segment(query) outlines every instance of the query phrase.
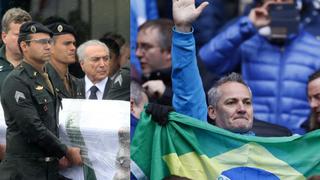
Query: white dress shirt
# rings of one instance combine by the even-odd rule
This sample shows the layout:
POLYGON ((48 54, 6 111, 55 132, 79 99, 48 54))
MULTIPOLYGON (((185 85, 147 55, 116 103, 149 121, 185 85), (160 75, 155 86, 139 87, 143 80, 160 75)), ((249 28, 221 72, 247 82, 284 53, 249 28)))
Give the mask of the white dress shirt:
POLYGON ((86 99, 90 99, 89 98, 91 92, 90 89, 92 86, 96 86, 98 89, 98 91, 96 93, 98 100, 102 100, 103 95, 107 81, 108 81, 108 77, 107 77, 101 81, 95 84, 92 83, 86 75, 85 78, 85 87, 86 99))

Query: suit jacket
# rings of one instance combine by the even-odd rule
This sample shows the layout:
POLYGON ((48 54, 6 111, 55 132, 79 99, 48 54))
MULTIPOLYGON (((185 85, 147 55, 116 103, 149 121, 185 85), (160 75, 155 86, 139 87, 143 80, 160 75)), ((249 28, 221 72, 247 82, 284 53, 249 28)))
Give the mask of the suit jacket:
MULTIPOLYGON (((77 93, 76 98, 79 99, 86 99, 85 84, 85 79, 83 78, 79 80, 79 84, 77 88, 77 93)), ((105 86, 105 90, 104 90, 102 99, 107 99, 107 94, 109 90, 111 84, 111 80, 109 78, 105 86)))

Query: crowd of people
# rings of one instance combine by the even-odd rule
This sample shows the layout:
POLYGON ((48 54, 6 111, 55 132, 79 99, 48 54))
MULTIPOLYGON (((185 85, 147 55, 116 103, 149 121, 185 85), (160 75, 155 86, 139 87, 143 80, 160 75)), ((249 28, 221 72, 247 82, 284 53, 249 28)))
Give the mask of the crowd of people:
POLYGON ((42 23, 33 21, 29 13, 20 8, 10 8, 2 18, 2 44, 0 52, 0 72, 1 102, 7 127, 6 134, 6 144, 0 144, 0 179, 69 179, 59 174, 59 169, 64 169, 73 166, 78 166, 83 164, 80 147, 68 147, 59 140, 59 113, 62 98, 102 100, 119 100, 130 101, 130 69, 128 44, 121 35, 114 33, 108 33, 99 40, 91 39, 76 47, 77 35, 73 27, 61 18, 50 18, 42 23), (86 74, 83 78, 78 78, 69 72, 69 65, 76 63, 80 63, 81 70, 86 74))
MULTIPOLYGON (((139 112, 135 108, 142 107, 141 103, 147 103, 145 96, 150 100, 145 112, 153 115, 158 124, 165 125, 169 111, 173 110, 235 133, 252 136, 265 136, 270 137, 281 136, 302 135, 307 132, 319 129, 320 97, 320 55, 317 50, 320 46, 317 34, 310 30, 310 25, 306 24, 302 15, 301 4, 307 1, 283 0, 258 0, 254 1, 247 15, 240 16, 224 27, 220 32, 213 36, 199 47, 196 41, 201 41, 195 34, 197 19, 209 4, 208 2, 197 3, 191 0, 173 0, 172 5, 172 11, 173 21, 165 19, 150 20, 139 26, 135 53, 140 62, 142 73, 142 79, 134 73, 131 88, 132 113, 131 124, 132 135, 134 135, 134 128, 139 121, 139 112), (292 9, 300 19, 295 18, 288 28, 282 18, 282 26, 273 28, 276 17, 271 17, 271 6, 280 6, 293 7, 292 9), (206 95, 201 70, 197 64, 204 64, 207 69, 220 78, 211 84, 206 95), (168 98, 171 103, 160 101, 164 98, 168 98), (171 44, 171 46, 162 46, 165 44, 171 44), (164 72, 170 72, 167 77, 164 72)), ((316 26, 314 21, 312 27, 316 26)), ((133 65, 132 70, 135 73, 133 65)))
MULTIPOLYGON (((225 26, 221 32, 212 37, 207 37, 209 40, 201 46, 197 47, 198 36, 193 39, 194 28, 192 25, 197 24, 197 19, 205 9, 204 6, 209 6, 209 2, 201 3, 196 3, 192 6, 200 5, 193 14, 188 9, 175 11, 175 3, 173 3, 173 20, 165 19, 148 20, 138 28, 135 55, 139 60, 142 71, 142 77, 135 74, 135 66, 132 67, 132 79, 141 84, 144 93, 146 93, 151 103, 172 106, 176 111, 219 126, 222 122, 217 123, 216 114, 217 99, 220 99, 221 92, 218 80, 211 84, 207 95, 204 91, 202 72, 198 67, 199 62, 206 65, 207 70, 220 77, 231 78, 231 82, 239 82, 247 87, 249 95, 247 100, 253 110, 245 111, 251 115, 245 119, 254 119, 252 127, 258 127, 259 131, 264 127, 274 130, 277 136, 279 129, 284 135, 303 134, 314 128, 308 126, 312 123, 313 115, 318 111, 313 107, 317 103, 312 101, 308 86, 308 78, 318 71, 320 67, 319 54, 315 49, 320 45, 316 36, 308 31, 302 20, 294 25, 297 31, 286 34, 282 36, 275 36, 269 13, 271 5, 294 5, 294 10, 299 9, 301 14, 300 1, 289 0, 277 1, 260 0, 254 2, 250 11, 245 15, 237 18, 225 26), (269 34, 261 33, 269 28, 269 34), (178 21, 181 16, 181 22, 178 21)), ((241 87, 231 88, 227 90, 235 90, 239 94, 241 87)))

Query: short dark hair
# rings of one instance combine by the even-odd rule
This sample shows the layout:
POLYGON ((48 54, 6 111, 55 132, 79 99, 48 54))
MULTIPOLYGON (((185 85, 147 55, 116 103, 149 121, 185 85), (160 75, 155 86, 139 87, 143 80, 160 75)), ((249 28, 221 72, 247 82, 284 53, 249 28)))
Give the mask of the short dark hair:
POLYGON ((109 49, 111 51, 116 55, 116 58, 118 58, 120 54, 120 48, 118 44, 117 45, 116 41, 110 38, 100 38, 102 39, 98 39, 105 44, 106 44, 106 45, 109 49))
POLYGON ((318 78, 320 78, 320 70, 319 70, 315 72, 308 77, 308 84, 312 81, 318 78))
POLYGON ((169 19, 165 19, 161 18, 160 19, 152 20, 147 21, 139 27, 139 31, 142 31, 151 28, 158 29, 159 33, 159 42, 160 46, 163 50, 167 50, 169 51, 171 50, 172 34, 172 29, 174 25, 173 21, 169 19))

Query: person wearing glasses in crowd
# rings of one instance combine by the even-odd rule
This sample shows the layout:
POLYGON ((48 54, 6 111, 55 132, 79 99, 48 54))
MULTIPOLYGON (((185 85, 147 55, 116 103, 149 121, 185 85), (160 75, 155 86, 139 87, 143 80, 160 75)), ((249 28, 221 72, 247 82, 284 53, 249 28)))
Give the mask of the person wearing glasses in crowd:
POLYGON ((110 59, 110 53, 108 47, 103 43, 97 40, 90 40, 78 46, 77 53, 82 70, 85 72, 85 77, 82 79, 77 92, 77 98, 84 99, 99 99, 97 100, 106 99, 107 95, 110 83, 106 83, 109 81, 108 74, 108 62, 110 59))
POLYGON ((172 20, 166 19, 159 19, 147 21, 139 27, 138 31, 136 51, 136 55, 140 62, 142 70, 143 75, 142 79, 143 87, 146 91, 148 95, 150 102, 166 105, 171 105, 172 100, 171 71, 171 37, 173 24, 172 20))
POLYGON ((54 23, 46 26, 53 32, 53 42, 51 48, 51 57, 49 63, 46 64, 46 69, 48 73, 57 92, 63 98, 76 98, 77 88, 77 84, 79 84, 80 80, 69 73, 68 68, 69 64, 75 63, 76 59, 75 54, 76 56, 76 37, 75 32, 72 26, 62 23, 54 23))
POLYGON ((66 164, 81 165, 82 161, 80 154, 80 149, 75 147, 68 147, 60 141, 58 137, 59 127, 58 112, 60 107, 61 101, 48 77, 48 75, 44 70, 44 65, 50 58, 50 51, 52 40, 52 32, 40 23, 31 21, 23 24, 19 30, 18 44, 23 56, 23 61, 7 77, 4 82, 7 85, 2 89, 1 102, 4 112, 5 119, 7 127, 6 136, 6 153, 4 159, 0 165, 0 180, 21 179, 43 180, 48 179, 65 179, 58 173, 59 167, 65 167, 66 164))

